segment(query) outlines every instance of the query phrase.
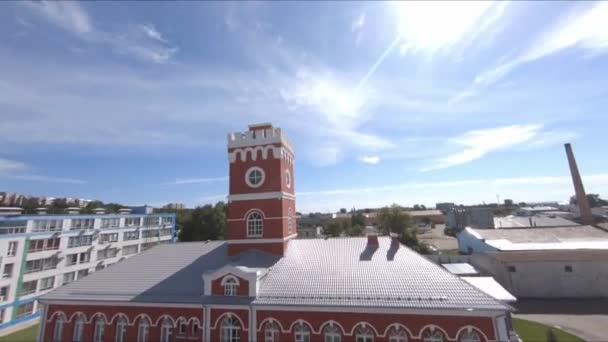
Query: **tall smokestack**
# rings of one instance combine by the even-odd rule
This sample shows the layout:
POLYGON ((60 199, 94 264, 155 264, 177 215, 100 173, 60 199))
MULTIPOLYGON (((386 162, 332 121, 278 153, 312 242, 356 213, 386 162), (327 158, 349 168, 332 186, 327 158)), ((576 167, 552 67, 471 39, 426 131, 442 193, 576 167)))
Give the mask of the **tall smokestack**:
POLYGON ((580 219, 582 224, 593 224, 593 218, 589 203, 586 195, 582 181, 572 150, 570 143, 565 144, 565 148, 569 165, 577 201, 579 209, 580 219))

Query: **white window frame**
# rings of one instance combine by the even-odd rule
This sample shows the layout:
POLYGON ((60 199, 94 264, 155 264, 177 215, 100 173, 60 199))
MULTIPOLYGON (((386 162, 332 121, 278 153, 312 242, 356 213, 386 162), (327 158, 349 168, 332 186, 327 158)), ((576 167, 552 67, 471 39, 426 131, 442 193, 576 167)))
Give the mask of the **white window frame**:
POLYGON ((367 326, 359 326, 356 330, 355 334, 356 340, 356 342, 373 342, 374 340, 374 335, 372 330, 367 326))
POLYGON ((137 341, 140 342, 147 342, 149 337, 150 327, 150 323, 147 318, 142 318, 144 319, 140 319, 138 326, 138 332, 137 341))
POLYGON ((220 332, 220 338, 221 342, 240 342, 240 331, 241 329, 239 321, 235 318, 231 316, 227 316, 221 321, 220 332))
POLYGON ((291 188, 292 179, 291 178, 291 174, 288 168, 287 170, 286 168, 285 173, 286 187, 289 188, 291 188))
POLYGON ((273 321, 269 321, 265 323, 264 328, 264 342, 278 342, 280 337, 280 330, 277 324, 273 321))
POLYGON ((224 295, 227 296, 236 296, 238 291, 239 281, 234 276, 228 275, 223 278, 221 283, 224 288, 224 295))
POLYGON ((117 322, 115 336, 115 342, 124 342, 124 338, 126 334, 126 328, 128 323, 124 317, 120 317, 117 322))
POLYGON ((200 333, 201 329, 200 324, 198 321, 194 321, 191 326, 191 335, 195 335, 194 336, 200 333))
POLYGON ((442 333, 438 330, 433 328, 429 329, 427 329, 423 334, 423 342, 444 342, 444 337, 442 333))
POLYGON ((40 281, 40 287, 39 285, 40 291, 51 289, 54 287, 55 283, 55 276, 50 276, 48 277, 42 278, 40 281), (50 280, 50 286, 48 286, 44 283, 48 283, 50 280))
POLYGON ((310 338, 311 330, 309 326, 303 323, 297 324, 294 330, 294 341, 297 342, 310 342, 310 338))
POLYGON ((73 330, 73 335, 72 342, 81 342, 83 341, 84 323, 84 319, 80 314, 76 319, 73 330))
POLYGON ((94 339, 93 337, 94 342, 103 342, 104 340, 105 327, 106 323, 103 317, 97 317, 95 321, 94 332, 94 339))
POLYGON ((472 330, 464 331, 459 338, 459 342, 480 342, 481 340, 480 334, 471 329, 472 330))
POLYGON ((248 186, 252 188, 257 188, 261 186, 264 184, 265 178, 265 173, 263 169, 259 167, 251 167, 246 171, 245 176, 245 181, 248 186), (250 175, 254 172, 259 172, 260 174, 260 178, 258 182, 259 183, 252 183, 250 179, 250 175))
POLYGON ((63 337, 63 331, 65 322, 65 318, 61 315, 60 315, 56 318, 55 322, 53 334, 53 342, 61 342, 63 337))
POLYGON ((292 207, 289 207, 288 210, 288 216, 287 220, 288 234, 290 234, 291 235, 293 231, 293 211, 292 207))
POLYGON ((16 255, 18 247, 18 241, 10 241, 8 245, 8 249, 7 254, 8 257, 12 257, 16 255))
POLYGON ((389 335, 388 342, 407 342, 408 340, 407 334, 404 329, 398 328, 393 328, 390 333, 389 335))
POLYGON ((262 237, 263 235, 264 217, 261 211, 256 210, 251 212, 247 215, 246 223, 247 229, 247 237, 250 238, 262 237))
POLYGON ((173 325, 169 319, 165 318, 162 323, 161 327, 161 331, 160 342, 170 342, 171 338, 171 336, 173 333, 173 325))
POLYGON ((324 338, 324 342, 341 342, 341 339, 342 335, 340 330, 337 326, 333 325, 327 325, 323 330, 324 338))

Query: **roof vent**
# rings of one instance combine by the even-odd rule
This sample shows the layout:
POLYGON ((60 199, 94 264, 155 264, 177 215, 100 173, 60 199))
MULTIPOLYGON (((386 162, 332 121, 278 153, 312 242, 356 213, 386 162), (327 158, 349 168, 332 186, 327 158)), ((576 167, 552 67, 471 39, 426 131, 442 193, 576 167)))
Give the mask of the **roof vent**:
POLYGON ((78 207, 68 207, 70 208, 66 208, 66 213, 70 215, 76 215, 80 213, 80 208, 78 207))
POLYGON ((122 215, 130 214, 132 210, 131 208, 123 208, 119 209, 119 214, 124 214, 122 215))
POLYGON ((106 214, 105 213, 105 208, 96 208, 93 210, 95 214, 100 215, 106 214))

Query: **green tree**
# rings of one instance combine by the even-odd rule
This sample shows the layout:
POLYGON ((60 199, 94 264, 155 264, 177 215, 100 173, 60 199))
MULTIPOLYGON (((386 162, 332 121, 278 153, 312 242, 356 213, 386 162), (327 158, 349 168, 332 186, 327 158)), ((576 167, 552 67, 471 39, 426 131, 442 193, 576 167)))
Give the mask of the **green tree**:
POLYGON ((37 212, 37 208, 39 207, 38 202, 38 198, 34 197, 30 197, 26 199, 22 205, 23 210, 25 215, 26 214, 36 214, 37 212))
POLYGON ((346 208, 341 208, 340 211, 340 213, 344 214, 348 212, 347 211, 346 208))
POLYGON ((416 229, 413 218, 408 214, 402 210, 399 206, 394 204, 390 207, 385 207, 380 210, 378 214, 378 221, 380 230, 386 234, 390 233, 394 233, 398 234, 401 242, 407 246, 421 253, 426 253, 431 252, 429 248, 418 240, 416 229))
MULTIPOLYGON (((599 194, 587 194, 586 196, 589 204, 591 208, 598 207, 608 205, 608 201, 605 200, 601 198, 599 194)), ((578 203, 576 197, 576 195, 572 195, 570 199, 570 204, 577 205, 578 203)))
POLYGON ((325 236, 332 237, 339 237, 342 232, 342 226, 338 220, 332 220, 328 222, 323 226, 323 233, 325 236))
POLYGON ((363 234, 363 226, 359 225, 351 225, 347 232, 347 235, 355 237, 360 236, 363 234))
POLYGON ((178 225, 180 226, 179 237, 179 241, 202 241, 223 239, 226 227, 226 214, 227 206, 222 202, 218 202, 215 206, 209 205, 198 207, 188 213, 186 212, 178 218, 178 225))
POLYGON ((361 212, 352 212, 351 219, 351 224, 354 228, 354 226, 359 226, 364 227, 366 224, 366 219, 363 213, 361 212))

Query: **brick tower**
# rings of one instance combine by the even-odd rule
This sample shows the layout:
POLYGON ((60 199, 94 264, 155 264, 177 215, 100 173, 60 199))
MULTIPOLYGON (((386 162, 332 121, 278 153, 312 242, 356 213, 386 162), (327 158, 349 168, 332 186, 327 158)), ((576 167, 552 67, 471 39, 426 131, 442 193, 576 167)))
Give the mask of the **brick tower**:
POLYGON ((227 234, 229 255, 234 255, 247 250, 255 249, 279 255, 284 253, 289 239, 296 236, 295 206, 293 166, 294 160, 293 150, 287 137, 279 128, 275 128, 270 123, 250 125, 248 131, 228 134, 228 153, 230 165, 229 169, 228 224, 227 234))

